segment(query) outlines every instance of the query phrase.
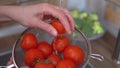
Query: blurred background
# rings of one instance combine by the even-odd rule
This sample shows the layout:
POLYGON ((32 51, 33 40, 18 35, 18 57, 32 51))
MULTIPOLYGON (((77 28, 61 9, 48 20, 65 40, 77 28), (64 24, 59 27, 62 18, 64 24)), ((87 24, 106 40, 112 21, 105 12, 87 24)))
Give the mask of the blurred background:
MULTIPOLYGON (((119 34, 118 35, 120 23, 120 0, 0 0, 0 5, 27 5, 41 3, 47 2, 61 7, 67 8, 71 13, 75 21, 75 26, 82 31, 83 31, 86 36, 87 36, 91 43, 92 48, 92 52, 100 54, 104 56, 105 60, 102 62, 95 60, 91 59, 90 62, 90 68, 120 68, 119 63, 118 65, 115 61, 114 63, 112 58, 114 54, 115 57, 114 53, 116 53, 116 50, 118 38, 119 34)), ((5 65, 5 64, 11 55, 12 46, 13 46, 15 42, 18 38, 21 33, 27 28, 23 26, 18 23, 17 23, 13 21, 2 21, 0 25, 0 65, 5 65), (5 61, 4 63, 1 61, 5 61)), ((118 53, 117 51, 117 61, 118 59, 119 51, 118 53)))

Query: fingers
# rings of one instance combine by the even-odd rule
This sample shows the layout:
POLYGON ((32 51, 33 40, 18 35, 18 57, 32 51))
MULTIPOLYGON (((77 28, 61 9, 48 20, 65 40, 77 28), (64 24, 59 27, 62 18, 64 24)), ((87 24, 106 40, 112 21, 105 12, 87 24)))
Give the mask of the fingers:
POLYGON ((54 19, 54 17, 50 15, 44 15, 42 20, 54 19))
POLYGON ((31 68, 27 66, 21 66, 23 67, 19 67, 22 68, 31 68))
MULTIPOLYGON (((12 57, 11 57, 7 64, 8 66, 12 64, 13 64, 12 57)), ((19 67, 22 68, 31 68, 27 66, 21 66, 23 67, 19 67)))
MULTIPOLYGON (((62 8, 58 8, 61 10, 62 10, 62 11, 67 18, 68 21, 70 25, 72 32, 74 29, 74 21, 70 13, 67 9, 62 8)), ((53 7, 57 8, 59 7, 55 6, 53 7)))
POLYGON ((42 29, 46 31, 50 34, 54 36, 57 36, 57 32, 55 28, 51 25, 47 23, 45 23, 45 22, 38 19, 34 19, 34 21, 30 23, 34 23, 34 27, 37 27, 42 29))
POLYGON ((11 57, 7 64, 7 65, 11 65, 13 63, 12 58, 13 57, 11 57))
POLYGON ((74 29, 74 21, 69 11, 65 9, 61 8, 61 9, 65 14, 68 19, 72 32, 74 29))
POLYGON ((56 8, 54 6, 51 5, 46 5, 47 7, 45 9, 42 9, 42 10, 44 12, 45 15, 52 15, 53 17, 58 18, 61 22, 69 35, 71 33, 71 28, 68 20, 65 14, 62 12, 62 10, 60 10, 59 8, 56 8), (50 6, 48 7, 48 6, 50 6), (46 10, 47 9, 47 10, 46 10))

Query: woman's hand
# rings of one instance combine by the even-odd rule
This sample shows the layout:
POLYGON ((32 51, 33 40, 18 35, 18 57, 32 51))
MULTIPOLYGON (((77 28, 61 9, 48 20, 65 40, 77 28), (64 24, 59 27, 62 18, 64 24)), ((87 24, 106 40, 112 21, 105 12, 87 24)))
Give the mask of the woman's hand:
MULTIPOLYGON (((12 57, 11 57, 7 64, 8 65, 9 65, 13 64, 12 57)), ((19 67, 22 68, 30 68, 27 66, 21 66, 23 67, 19 67)))
MULTIPOLYGON (((68 10, 64 9, 65 8, 60 8, 56 6, 50 4, 44 3, 43 4, 39 4, 26 6, 2 6, 4 7, 2 11, 4 10, 4 11, 3 13, 8 17, 20 23, 25 26, 31 27, 35 27, 40 28, 46 31, 54 36, 58 35, 57 34, 57 32, 54 27, 53 27, 49 24, 44 22, 43 20, 45 16, 49 16, 51 17, 58 18, 60 20, 68 34, 70 34, 73 29, 74 31, 74 21, 68 10)), ((1 7, 0 10, 1 12, 1 7)))

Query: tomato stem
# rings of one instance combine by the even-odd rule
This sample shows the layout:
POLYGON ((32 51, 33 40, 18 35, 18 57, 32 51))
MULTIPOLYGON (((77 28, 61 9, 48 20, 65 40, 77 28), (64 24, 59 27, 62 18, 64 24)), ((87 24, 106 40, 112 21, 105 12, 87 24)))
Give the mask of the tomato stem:
POLYGON ((55 18, 51 21, 54 22, 59 22, 59 19, 57 18, 55 18))
POLYGON ((35 61, 34 63, 33 61, 33 66, 42 60, 39 59, 41 58, 37 58, 35 61))
POLYGON ((63 54, 61 53, 59 53, 58 56, 63 59, 63 54))
POLYGON ((48 64, 50 63, 50 60, 44 60, 45 63, 48 64))

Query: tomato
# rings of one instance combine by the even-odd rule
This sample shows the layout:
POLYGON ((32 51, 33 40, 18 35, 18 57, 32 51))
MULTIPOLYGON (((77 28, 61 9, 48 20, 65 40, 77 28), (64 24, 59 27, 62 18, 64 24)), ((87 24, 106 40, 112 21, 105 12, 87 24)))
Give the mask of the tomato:
POLYGON ((52 20, 50 24, 57 30, 58 34, 64 34, 66 32, 64 26, 59 22, 61 21, 56 20, 52 20))
POLYGON ((64 55, 64 59, 69 59, 73 61, 77 64, 81 64, 83 62, 84 58, 84 54, 83 50, 79 47, 75 45, 73 46, 69 46, 66 48, 65 49, 63 55, 64 55))
POLYGON ((27 33, 23 35, 21 44, 21 48, 24 50, 28 50, 32 48, 36 48, 38 44, 38 41, 35 35, 31 33, 27 33))
POLYGON ((53 64, 48 62, 46 62, 40 61, 42 62, 38 62, 35 66, 34 68, 55 68, 53 64))
POLYGON ((57 36, 53 41, 52 43, 53 49, 60 53, 63 52, 63 51, 66 47, 70 45, 70 39, 69 41, 68 37, 64 36, 57 36))
POLYGON ((61 60, 62 60, 60 57, 54 54, 50 54, 52 55, 48 56, 47 60, 48 59, 55 67, 57 63, 61 60))
POLYGON ((43 41, 39 43, 38 48, 38 49, 42 51, 46 58, 47 56, 48 58, 48 55, 52 54, 53 49, 52 48, 50 44, 44 41, 43 41))
POLYGON ((24 60, 26 64, 26 65, 31 66, 35 65, 34 64, 38 59, 43 60, 44 58, 44 56, 42 52, 37 49, 31 49, 27 51, 26 52, 24 55, 24 60))
POLYGON ((61 60, 61 62, 60 60, 56 66, 56 68, 76 68, 76 67, 75 63, 70 60, 61 60))

